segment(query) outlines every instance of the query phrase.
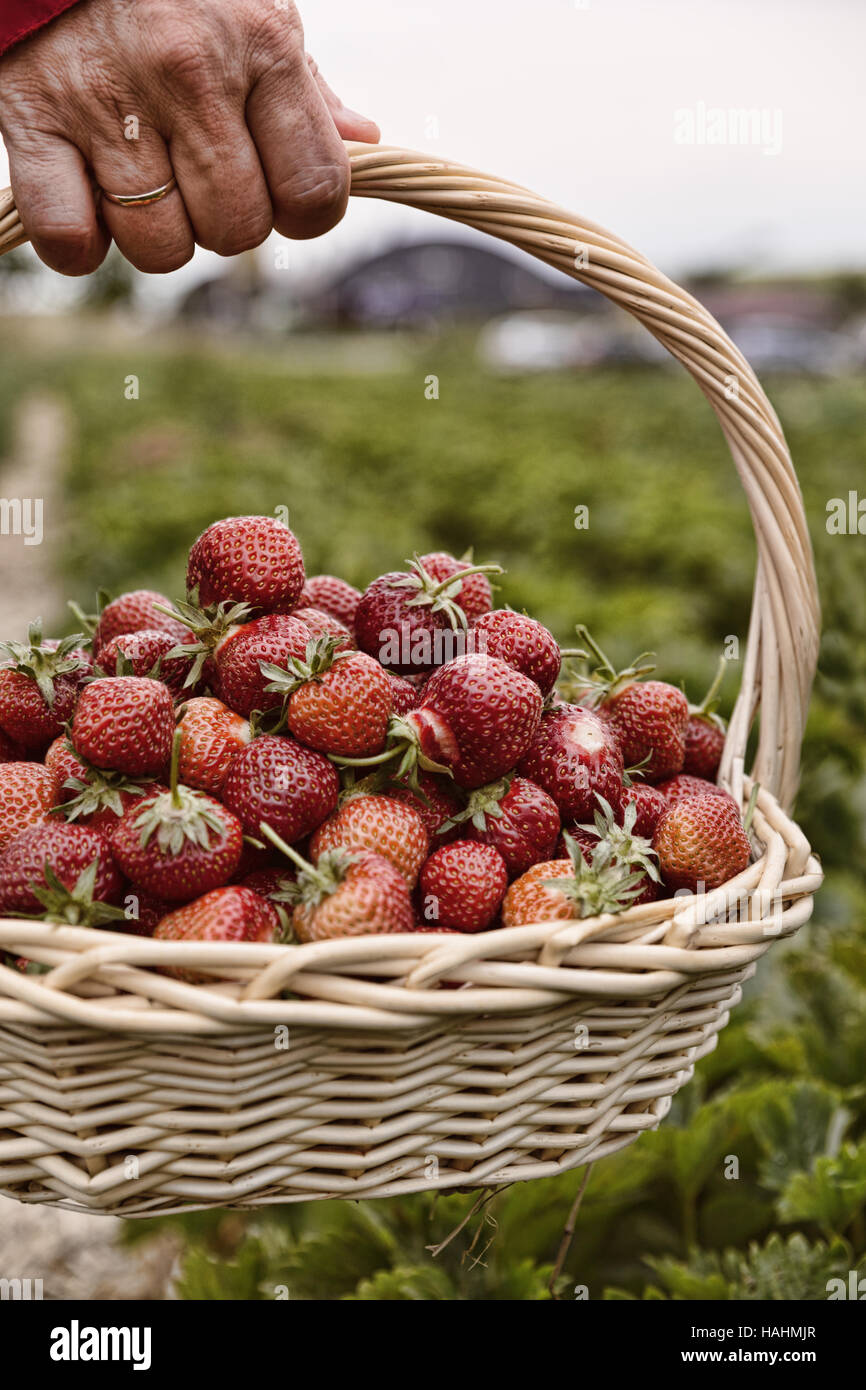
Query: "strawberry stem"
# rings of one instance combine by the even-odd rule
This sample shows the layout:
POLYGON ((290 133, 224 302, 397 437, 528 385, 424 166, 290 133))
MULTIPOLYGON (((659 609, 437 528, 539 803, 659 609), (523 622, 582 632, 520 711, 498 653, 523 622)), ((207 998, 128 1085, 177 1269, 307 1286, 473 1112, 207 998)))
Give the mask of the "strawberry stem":
POLYGON ((183 736, 180 728, 176 728, 173 737, 170 770, 170 778, 169 782, 172 804, 175 808, 180 809, 182 805, 182 799, 180 795, 178 784, 180 751, 183 736))
POLYGON ((427 590, 429 596, 434 599, 451 586, 462 582, 465 578, 478 573, 501 574, 505 572, 500 565, 493 563, 487 564, 473 565, 459 571, 445 579, 440 581, 427 590))

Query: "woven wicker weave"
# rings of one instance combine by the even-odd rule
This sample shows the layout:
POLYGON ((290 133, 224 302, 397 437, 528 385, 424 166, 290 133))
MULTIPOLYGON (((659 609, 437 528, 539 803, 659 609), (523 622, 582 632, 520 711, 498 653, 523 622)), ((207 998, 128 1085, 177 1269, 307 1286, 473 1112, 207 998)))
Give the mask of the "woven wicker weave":
MULTIPOLYGON (((813 564, 800 494, 780 424, 748 364, 705 309, 618 238, 518 187, 441 160, 393 149, 350 145, 354 193, 422 208, 499 236, 596 289, 632 313, 690 371, 718 415, 749 503, 759 547, 754 602, 738 700, 728 734, 720 779, 742 804, 760 783, 753 825, 754 859, 740 877, 716 892, 638 906, 616 916, 536 925, 465 937, 418 934, 285 946, 158 942, 116 933, 0 920, 0 949, 52 967, 39 977, 0 967, 0 1190, 23 1200, 128 1215, 210 1206, 248 1206, 327 1197, 377 1197, 429 1188, 472 1187, 556 1174, 612 1152, 659 1122, 700 1057, 711 1049, 756 962, 778 936, 789 936, 808 919, 822 874, 801 832, 786 814, 796 789, 800 743, 817 651, 819 618, 813 564), (157 972, 166 963, 214 975, 213 984, 187 985, 157 972), (760 706, 760 726, 751 778, 744 771, 746 740, 760 706)), ((10 195, 0 195, 0 252, 26 240, 10 195)))

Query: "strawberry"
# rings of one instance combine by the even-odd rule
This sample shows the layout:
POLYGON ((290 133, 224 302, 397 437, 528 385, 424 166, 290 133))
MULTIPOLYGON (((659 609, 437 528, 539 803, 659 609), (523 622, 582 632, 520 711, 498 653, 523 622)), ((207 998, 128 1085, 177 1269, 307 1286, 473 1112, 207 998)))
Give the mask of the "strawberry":
POLYGON ((625 814, 630 803, 636 807, 636 817, 634 827, 636 834, 651 839, 659 819, 667 807, 667 800, 660 787, 655 787, 642 783, 634 782, 629 785, 623 786, 620 801, 620 821, 625 814))
POLYGON ((619 805, 623 775, 623 759, 618 743, 608 725, 594 712, 584 707, 565 704, 551 709, 542 716, 540 726, 530 746, 518 764, 518 774, 538 784, 551 795, 565 821, 586 821, 595 813, 597 792, 613 805, 619 805))
POLYGON ((283 614, 270 614, 228 630, 215 646, 214 657, 218 673, 221 698, 235 713, 248 717, 256 709, 263 711, 280 707, 281 694, 268 693, 269 677, 263 673, 263 665, 284 668, 293 660, 303 660, 312 638, 309 628, 294 616, 283 614))
POLYGON ((710 781, 690 774, 681 773, 665 781, 658 783, 656 788, 664 797, 667 804, 683 798, 701 795, 726 798, 736 805, 729 792, 710 781))
POLYGON ((71 726, 71 740, 77 754, 89 763, 134 777, 154 776, 163 771, 170 759, 175 722, 171 691, 161 682, 146 676, 99 677, 85 687, 79 698, 71 726))
POLYGON ((148 892, 172 902, 186 902, 225 884, 234 874, 240 859, 243 835, 240 822, 224 805, 202 792, 178 784, 178 770, 181 736, 178 732, 173 742, 170 786, 168 790, 146 798, 122 819, 112 838, 112 851, 123 872, 148 892))
POLYGON ((397 750, 403 740, 404 763, 410 764, 413 758, 422 767, 434 771, 450 770, 456 783, 469 790, 496 780, 510 770, 529 748, 541 719, 542 699, 537 684, 499 659, 479 654, 467 654, 452 661, 435 672, 426 683, 420 706, 391 724, 397 750))
POLYGON ((446 822, 446 827, 466 823, 465 832, 470 838, 493 846, 503 858, 510 878, 520 875, 536 862, 550 859, 559 833, 560 819, 558 807, 548 793, 530 780, 508 776, 472 792, 465 807, 446 822))
POLYGON ((45 820, 54 800, 55 777, 50 769, 32 762, 7 762, 0 765, 0 850, 4 849, 14 838, 27 828, 45 820))
POLYGON ((154 895, 134 884, 128 884, 124 891, 122 903, 124 914, 124 921, 113 924, 113 929, 129 934, 152 938, 157 924, 176 906, 154 895))
POLYGON ((54 916, 62 909, 64 921, 95 924, 94 915, 86 911, 89 904, 118 904, 123 882, 106 841, 92 830, 62 822, 32 825, 15 838, 0 854, 0 914, 40 915, 47 910, 54 916), (81 876, 92 867, 83 884, 84 897, 75 893, 81 876))
POLYGON ((194 697, 184 704, 178 726, 181 736, 179 763, 179 778, 185 785, 208 792, 213 796, 219 797, 231 759, 251 741, 250 723, 213 697, 194 697))
POLYGON ((314 638, 318 638, 330 636, 336 639, 336 648, 341 649, 355 649, 355 641, 349 628, 335 617, 322 610, 307 606, 299 606, 292 609, 291 616, 304 623, 314 638))
POLYGON ((281 901, 296 879, 296 870, 284 864, 282 866, 257 869, 245 875, 240 881, 240 886, 248 888, 263 898, 281 901))
POLYGON ((682 797, 671 804, 657 826, 653 841, 664 881, 672 891, 697 891, 714 889, 741 873, 749 863, 751 851, 738 808, 731 797, 700 795, 682 797))
POLYGON ((535 681, 544 696, 550 693, 559 675, 561 664, 560 647, 547 628, 532 618, 508 609, 500 609, 484 614, 475 622, 472 629, 477 649, 502 660, 535 681))
POLYGON ((418 890, 424 922, 469 933, 485 930, 495 918, 508 886, 508 874, 505 862, 499 852, 489 844, 463 839, 440 847, 426 860, 421 869, 418 890))
POLYGON ((389 795, 349 795, 338 810, 324 821, 313 834, 310 843, 310 856, 315 864, 324 852, 340 848, 349 851, 373 851, 393 863, 412 887, 416 883, 419 870, 428 853, 429 838, 418 810, 389 795))
MULTIPOLYGON (((0 730, 0 764, 7 762, 20 761, 25 760, 25 750, 19 743, 9 737, 1 727, 0 730)), ((392 678, 395 680, 399 678, 392 678)))
POLYGON ((41 752, 52 739, 58 735, 72 714, 79 693, 81 676, 87 673, 89 661, 75 646, 82 640, 81 633, 70 636, 57 643, 43 641, 41 623, 37 621, 30 626, 27 643, 0 642, 0 650, 8 656, 10 664, 0 667, 0 726, 8 737, 29 752, 41 752))
MULTIPOLYGON (((170 912, 159 921, 152 934, 155 940, 189 942, 193 941, 269 943, 279 938, 281 930, 280 918, 274 906, 248 888, 234 885, 215 889, 170 912)), ((168 974, 190 983, 208 982, 214 977, 179 967, 164 967, 168 974)))
POLYGON ((263 825, 263 834, 289 857, 297 869, 297 880, 284 894, 292 906, 292 928, 300 941, 307 942, 350 936, 410 931, 415 923, 409 888, 402 874, 387 858, 370 851, 353 853, 339 848, 323 852, 315 865, 308 862, 275 834, 270 826, 263 825))
POLYGON ((78 823, 98 832, 110 843, 124 815, 146 797, 163 790, 158 784, 148 781, 137 782, 120 773, 102 770, 86 763, 76 755, 70 743, 65 738, 57 738, 46 752, 45 765, 55 776, 54 811, 60 811, 67 821, 78 823))
MULTIPOLYGON (((484 572, 471 572, 462 582, 456 594, 456 600, 470 622, 489 612, 492 606, 492 599, 490 583, 484 572)), ((472 569, 471 559, 457 559, 448 552, 432 552, 421 557, 421 563, 431 577, 438 582, 443 581, 472 569)))
POLYGON ((177 641, 183 641, 187 634, 182 624, 163 610, 170 607, 170 600, 160 593, 150 590, 138 590, 124 593, 108 603, 101 611, 93 637, 93 649, 97 660, 101 655, 102 649, 116 637, 144 629, 166 631, 177 641))
POLYGON ((456 812, 462 809, 462 803, 458 796, 452 779, 427 771, 419 771, 414 786, 389 781, 385 787, 385 794, 390 798, 401 801, 415 809, 418 813, 434 848, 458 837, 458 829, 455 822, 445 829, 446 822, 453 821, 456 812))
MULTIPOLYGON (((374 580, 361 597, 356 608, 354 627, 358 647, 398 674, 426 672, 467 651, 468 618, 454 598, 461 584, 448 575, 441 582, 434 579, 416 557, 408 571, 387 573, 374 580)), ((475 567, 473 573, 486 569, 500 570, 498 566, 475 567)))
POLYGON ((267 821, 285 841, 297 841, 309 834, 336 808, 339 789, 339 781, 334 767, 325 757, 288 737, 276 735, 259 735, 233 758, 223 785, 222 796, 225 805, 240 821, 246 835, 259 836, 261 822, 267 821))
POLYGON ((395 714, 401 715, 416 707, 419 701, 419 692, 413 683, 391 671, 384 671, 391 687, 392 709, 395 714))
POLYGON ((616 735, 627 767, 639 768, 648 781, 657 782, 682 771, 685 754, 685 731, 689 716, 687 700, 682 691, 666 682, 644 679, 653 668, 648 662, 649 654, 643 654, 627 669, 618 673, 583 625, 576 630, 588 650, 580 654, 588 660, 595 659, 599 663, 588 678, 591 693, 584 698, 609 725, 616 735))
POLYGON ((722 657, 715 678, 701 703, 696 706, 690 704, 685 736, 685 757, 682 772, 713 781, 717 774, 725 744, 726 725, 717 712, 718 694, 726 669, 726 659, 722 657))
POLYGON ((298 602, 300 607, 317 609, 331 615, 351 630, 353 626, 357 605, 361 596, 360 591, 339 577, 328 575, 316 575, 307 577, 298 602))
POLYGON ((336 651, 333 636, 309 642, 304 660, 290 658, 283 669, 269 663, 262 663, 262 674, 270 679, 264 693, 281 695, 285 702, 285 717, 289 730, 302 743, 321 752, 352 758, 362 758, 379 753, 384 747, 392 705, 391 685, 382 667, 365 653, 336 651))
POLYGON ((147 676, 163 681, 176 697, 183 691, 194 661, 189 657, 169 655, 178 648, 175 636, 165 630, 153 629, 142 629, 132 633, 122 634, 113 638, 101 648, 96 664, 96 672, 108 676, 132 675, 147 676))
POLYGON ((286 610, 298 602, 305 580, 303 560, 299 542, 285 523, 271 516, 243 516, 224 519, 211 524, 197 539, 190 550, 187 572, 187 588, 198 604, 209 605, 227 601, 247 603, 251 608, 266 612, 286 610))
POLYGON ((578 844, 567 833, 565 837, 569 858, 536 864, 509 887, 503 904, 502 915, 504 927, 518 926, 557 920, 572 920, 618 912, 631 905, 645 890, 645 874, 615 860, 610 843, 603 839, 593 849, 589 860, 585 859, 578 844))

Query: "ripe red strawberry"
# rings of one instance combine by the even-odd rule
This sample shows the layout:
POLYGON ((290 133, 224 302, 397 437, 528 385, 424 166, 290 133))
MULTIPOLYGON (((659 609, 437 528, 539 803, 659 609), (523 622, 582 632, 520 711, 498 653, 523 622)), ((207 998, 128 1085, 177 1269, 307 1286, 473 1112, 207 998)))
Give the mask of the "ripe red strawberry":
POLYGON ((742 872, 750 862, 751 850, 736 804, 727 796, 684 796, 672 803, 659 823, 652 841, 665 883, 674 892, 684 890, 694 892, 718 887, 742 872))
POLYGON ((688 774, 682 773, 676 776, 657 784, 657 789, 664 797, 668 804, 684 797, 703 795, 725 798, 734 803, 734 800, 727 791, 708 780, 688 774))
POLYGON ((86 686, 80 695, 71 726, 71 739, 76 752, 85 760, 97 767, 110 769, 134 777, 154 776, 163 771, 170 759, 175 722, 172 696, 166 685, 147 676, 99 677, 86 686))
POLYGON ((647 781, 656 782, 681 772, 685 755, 685 732, 688 719, 688 703, 682 691, 666 682, 643 679, 654 667, 649 662, 649 654, 644 654, 623 671, 617 671, 582 624, 576 629, 587 649, 583 656, 597 661, 597 666, 586 679, 588 692, 582 702, 591 705, 613 730, 620 745, 626 767, 640 769, 647 781))
POLYGON ((219 798, 231 759, 251 741, 250 723, 217 699, 209 697, 196 697, 186 702, 178 726, 181 736, 179 763, 179 778, 185 785, 202 790, 219 798))
POLYGON ((358 647, 398 674, 426 672, 471 649, 467 641, 468 619, 454 597, 461 587, 450 575, 438 582, 416 558, 408 571, 388 573, 374 580, 359 600, 355 615, 354 628, 358 647))
POLYGON ((387 795, 361 795, 350 795, 340 808, 319 826, 310 840, 310 856, 315 864, 324 852, 340 848, 349 851, 373 851, 393 863, 411 886, 415 885, 420 868, 428 853, 429 838, 420 815, 413 807, 387 795))
POLYGON ((651 838, 640 834, 637 828, 638 802, 628 802, 615 810, 605 798, 598 796, 598 805, 591 822, 584 823, 564 832, 557 844, 557 853, 574 861, 576 851, 594 869, 606 869, 609 865, 632 877, 628 885, 629 891, 623 905, 633 906, 657 900, 660 893, 660 878, 656 856, 652 848, 651 838))
POLYGON ((623 759, 619 746, 608 725, 592 711, 581 706, 560 705, 545 713, 532 743, 518 764, 519 774, 535 782, 551 795, 559 808, 563 821, 591 821, 597 807, 597 793, 615 806, 619 804, 623 774, 623 759))
POLYGON ((25 751, 21 744, 10 738, 2 728, 0 728, 0 763, 19 761, 25 760, 25 751))
POLYGON ((500 609, 485 614, 474 623, 473 628, 476 649, 503 660, 536 682, 544 696, 550 693, 559 675, 561 664, 560 647, 547 628, 532 618, 508 609, 500 609))
POLYGON ((461 826, 462 833, 470 838, 493 846, 502 856, 510 878, 522 874, 534 863, 551 858, 560 828, 560 817, 556 802, 543 789, 527 779, 509 776, 472 792, 465 808, 451 818, 452 823, 461 826))
POLYGON ((462 809, 462 802, 457 793, 452 779, 426 771, 419 771, 417 778, 417 786, 413 786, 392 782, 387 783, 384 789, 386 796, 401 801, 417 810, 427 832, 431 847, 435 848, 458 837, 458 827, 452 823, 447 830, 442 827, 462 809))
POLYGON ((391 687, 393 713, 401 715, 416 707, 420 698, 417 688, 413 683, 391 671, 385 671, 391 687))
POLYGON ((144 780, 136 782, 120 773, 101 770, 82 761, 65 738, 57 738, 46 752, 45 765, 55 776, 54 806, 60 809, 65 819, 99 832, 110 844, 114 833, 126 813, 140 803, 141 799, 164 790, 159 784, 144 780))
MULTIPOLYGON (((280 931, 280 919, 274 906, 248 888, 235 885, 215 889, 172 911, 160 920, 153 933, 155 940, 188 942, 197 941, 257 943, 269 943, 277 939, 280 931)), ((180 967, 163 967, 169 975, 191 983, 213 980, 214 976, 180 967)))
POLYGON ((162 610, 171 606, 170 599, 156 591, 148 590, 137 590, 121 594, 105 606, 100 615, 93 638, 93 649, 96 659, 100 657, 103 648, 116 637, 144 629, 166 631, 178 642, 184 641, 188 635, 187 630, 178 620, 169 616, 162 610))
POLYGON ((50 769, 32 762, 10 762, 0 764, 0 850, 4 849, 15 837, 28 827, 45 820, 54 800, 55 777, 50 769))
POLYGON ((351 936, 410 931, 415 923, 409 888, 402 874, 387 858, 367 850, 354 854, 341 849, 323 852, 315 866, 308 863, 295 853, 289 853, 298 868, 296 884, 286 893, 293 902, 292 927, 299 941, 306 942, 351 936))
POLYGON ((360 591, 339 577, 328 575, 307 576, 299 601, 299 606, 321 610, 336 618, 350 630, 353 626, 357 604, 361 596, 360 591))
POLYGON ((289 730, 301 742, 318 751, 349 758, 363 758, 379 753, 384 747, 392 705, 391 685, 383 668, 364 652, 336 652, 332 636, 309 644, 305 660, 289 659, 283 668, 266 663, 262 663, 262 674, 269 679, 264 692, 286 700, 285 715, 289 730))
POLYGON ((329 636, 335 638, 337 649, 355 649, 355 642, 349 627, 327 612, 308 606, 298 606, 292 609, 292 616, 305 624, 315 639, 329 636))
POLYGON ((686 728, 685 739, 685 755, 683 767, 685 773, 699 776, 710 780, 716 776, 724 749, 725 739, 725 730, 702 715, 690 714, 686 728))
POLYGON ((491 845, 464 839, 443 846, 434 852, 422 866, 419 879, 419 892, 423 922, 469 933, 485 930, 495 918, 508 886, 508 873, 502 855, 491 845))
MULTIPOLYGON (((456 594, 456 601, 463 610, 470 622, 489 612, 492 606, 492 597, 490 584, 485 572, 475 572, 465 578, 456 594)), ((434 552, 421 556, 421 563, 430 575, 438 582, 451 578, 471 568, 472 562, 467 559, 459 560, 447 552, 434 552)))
POLYGON ((267 690, 270 678, 262 672, 262 665, 284 668, 292 659, 303 660, 313 639, 308 626, 294 616, 285 614, 269 614, 253 621, 229 629, 217 643, 214 654, 221 698, 236 713, 248 717, 253 711, 279 708, 283 696, 267 690))
POLYGON ((725 744, 726 725, 717 712, 719 690, 723 680, 727 664, 726 659, 722 656, 715 678, 699 706, 689 705, 689 715, 685 736, 685 757, 682 772, 710 780, 714 780, 717 774, 725 744))
POLYGON ((152 938, 157 924, 174 909, 175 905, 153 895, 135 884, 128 884, 123 892, 122 905, 125 919, 113 924, 112 929, 129 934, 152 938))
POLYGON ((197 538, 190 551, 187 573, 187 588, 202 606, 228 601, 246 603, 252 608, 267 612, 287 609, 298 602, 305 580, 303 560, 299 542, 285 523, 271 516, 243 516, 223 519, 212 524, 197 538))
POLYGON ((170 789, 142 800, 139 806, 123 817, 112 838, 112 853, 126 876, 154 895, 172 902, 187 902, 228 882, 239 864, 243 837, 240 822, 224 805, 205 793, 177 784, 180 738, 178 734, 174 741, 170 789))
POLYGON ((498 659, 476 653, 459 657, 437 670, 426 683, 421 704, 399 721, 398 732, 413 745, 423 768, 425 760, 450 770, 457 784, 471 790, 499 778, 512 768, 530 746, 541 719, 542 699, 537 684, 498 659))
POLYGON ((0 650, 10 663, 0 668, 0 726, 8 737, 29 752, 41 752, 52 739, 58 735, 72 714, 79 693, 81 676, 87 673, 89 661, 75 646, 81 641, 81 634, 72 635, 58 643, 43 641, 40 622, 30 626, 27 643, 0 642, 0 650))
POLYGON ((260 735, 233 758, 223 785, 222 796, 224 803, 239 819, 246 834, 259 837, 261 822, 267 822, 285 840, 291 843, 307 836, 336 808, 339 789, 338 775, 328 759, 291 738, 277 735, 260 735))
POLYGON ((502 920, 504 928, 560 920, 572 920, 578 915, 574 901, 567 890, 574 879, 573 866, 569 858, 538 862, 511 884, 505 896, 502 907, 502 920), (563 879, 562 891, 548 881, 563 879))
POLYGON ((629 786, 623 786, 620 805, 620 821, 631 803, 636 806, 635 834, 651 839, 659 820, 667 807, 667 800, 660 787, 654 787, 644 783, 634 782, 629 786))
POLYGON ((118 903, 123 881, 105 840, 97 832, 60 821, 32 825, 16 837, 0 854, 0 914, 20 913, 34 915, 63 906, 65 920, 78 924, 86 919, 85 901, 76 898, 75 890, 81 875, 93 865, 92 881, 89 885, 89 903, 118 903), (58 884, 62 890, 56 903, 49 904, 45 899, 57 893, 58 884))
POLYGON ((181 695, 193 664, 192 658, 183 656, 168 656, 178 644, 174 635, 163 630, 153 629, 142 629, 132 633, 122 634, 112 639, 101 648, 96 664, 96 672, 109 676, 125 675, 148 676, 163 681, 175 696, 181 695))

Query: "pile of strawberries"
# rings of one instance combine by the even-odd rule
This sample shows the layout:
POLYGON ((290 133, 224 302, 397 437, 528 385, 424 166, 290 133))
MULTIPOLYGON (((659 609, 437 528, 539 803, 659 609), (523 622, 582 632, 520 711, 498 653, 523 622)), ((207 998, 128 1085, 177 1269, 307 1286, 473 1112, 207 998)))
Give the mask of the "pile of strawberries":
POLYGON ((310 941, 366 933, 426 931, 465 932, 613 912, 675 893, 719 886, 746 868, 751 850, 737 804, 714 783, 725 736, 712 692, 698 709, 675 686, 653 679, 645 662, 618 674, 582 627, 581 648, 565 654, 542 623, 508 608, 494 608, 488 574, 502 571, 436 552, 374 580, 363 594, 333 575, 306 576, 300 546, 288 526, 272 516, 217 520, 191 546, 184 603, 147 590, 121 594, 83 625, 89 630, 54 642, 34 623, 27 644, 5 643, 0 672, 0 914, 124 930, 168 940, 310 941), (561 677, 563 655, 575 664, 561 677))

